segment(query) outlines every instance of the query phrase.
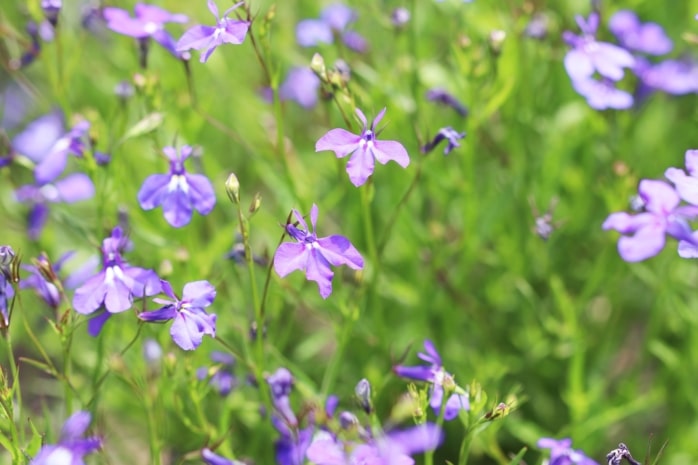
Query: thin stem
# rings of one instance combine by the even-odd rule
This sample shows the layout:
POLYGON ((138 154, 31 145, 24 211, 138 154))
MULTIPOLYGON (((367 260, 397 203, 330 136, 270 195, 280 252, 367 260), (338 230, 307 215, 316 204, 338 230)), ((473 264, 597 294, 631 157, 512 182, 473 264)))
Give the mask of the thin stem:
POLYGON ((414 191, 421 177, 422 165, 421 163, 417 166, 417 171, 411 183, 397 205, 393 210, 391 215, 383 229, 382 235, 378 245, 377 253, 380 258, 390 237, 390 234, 393 228, 401 210, 404 207, 414 191))
POLYGON ((341 362, 343 356, 348 342, 353 331, 354 325, 358 318, 359 311, 358 307, 351 310, 343 309, 342 313, 344 316, 341 326, 341 332, 339 335, 339 343, 334 353, 322 380, 321 391, 323 398, 326 398, 333 388, 341 362))

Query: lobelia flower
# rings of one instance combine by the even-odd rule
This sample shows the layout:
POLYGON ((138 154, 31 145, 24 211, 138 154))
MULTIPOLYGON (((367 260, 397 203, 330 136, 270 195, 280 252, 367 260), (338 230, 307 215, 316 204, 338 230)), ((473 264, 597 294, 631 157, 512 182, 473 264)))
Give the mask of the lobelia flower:
POLYGON ((49 203, 72 203, 89 199, 95 195, 94 185, 89 177, 82 173, 75 173, 53 183, 43 182, 22 186, 15 191, 16 201, 32 204, 28 217, 28 234, 31 240, 35 240, 39 237, 48 218, 49 208, 49 203))
POLYGON ((12 264, 15 259, 15 253, 11 246, 3 245, 0 248, 0 329, 6 329, 9 325, 9 307, 14 295, 14 289, 12 283, 12 264))
POLYGON ((210 11, 216 18, 216 26, 207 26, 199 25, 188 29, 178 41, 175 48, 179 52, 187 51, 193 49, 200 50, 205 49, 205 52, 201 55, 200 62, 205 63, 216 48, 225 43, 238 45, 243 43, 251 22, 240 20, 234 20, 227 17, 230 13, 245 2, 239 2, 234 5, 225 11, 222 17, 219 17, 218 7, 213 0, 208 0, 208 7, 210 11))
POLYGON ((235 364, 235 359, 231 354, 215 351, 211 353, 210 358, 216 365, 210 368, 206 367, 200 367, 196 373, 198 379, 203 380, 210 376, 209 384, 217 390, 221 396, 226 396, 238 385, 238 381, 233 372, 235 364))
POLYGON ((351 182, 358 187, 365 183, 374 171, 374 164, 376 160, 383 165, 390 161, 394 161, 405 169, 409 164, 410 160, 406 150, 403 145, 396 141, 377 141, 376 127, 386 112, 385 107, 377 116, 369 129, 365 115, 357 107, 356 114, 364 126, 360 135, 356 135, 344 129, 339 128, 331 130, 319 139, 316 144, 316 152, 323 151, 334 151, 338 159, 353 154, 347 165, 347 170, 351 182))
POLYGON ((64 253, 55 263, 51 263, 45 253, 41 253, 38 258, 34 260, 35 264, 23 266, 23 268, 31 273, 30 276, 20 281, 20 288, 24 289, 29 288, 33 288, 40 297, 53 309, 57 309, 62 299, 62 294, 55 282, 60 282, 58 275, 64 263, 73 256, 74 252, 64 253))
POLYGON ((586 21, 581 15, 575 18, 582 32, 580 36, 568 31, 563 32, 563 38, 572 48, 565 56, 564 63, 568 74, 573 81, 579 79, 590 78, 596 72, 603 77, 616 81, 621 79, 624 74, 623 68, 631 68, 634 63, 634 58, 628 51, 618 46, 609 43, 597 41, 595 36, 599 23, 599 16, 597 12, 592 12, 586 21))
POLYGON ((46 18, 51 25, 55 27, 58 21, 58 16, 62 7, 62 0, 41 0, 41 6, 42 10, 46 18))
POLYGON ((641 96, 648 93, 653 90, 659 90, 674 95, 681 95, 693 93, 698 93, 698 62, 688 59, 682 59, 678 60, 670 59, 654 64, 643 58, 636 58, 636 65, 633 70, 640 80, 642 86, 639 91, 641 96))
POLYGON ((181 227, 187 225, 191 220, 194 209, 203 216, 209 214, 215 206, 216 200, 213 187, 207 177, 201 174, 191 174, 186 171, 183 163, 192 155, 193 149, 190 145, 184 145, 179 152, 173 147, 166 147, 162 150, 170 161, 170 174, 158 174, 149 176, 144 182, 138 194, 138 202, 144 210, 150 210, 158 206, 162 206, 166 221, 173 227, 181 227))
POLYGON ((334 41, 335 34, 341 36, 344 43, 351 49, 361 53, 365 52, 368 47, 366 40, 356 32, 345 30, 349 25, 356 20, 357 16, 355 11, 351 8, 342 4, 334 4, 328 6, 321 12, 320 19, 308 19, 300 21, 296 27, 296 36, 298 44, 304 47, 316 46, 321 43, 332 44, 334 41))
POLYGON ((551 465, 599 465, 595 461, 585 456, 581 450, 574 450, 570 447, 572 442, 569 438, 558 440, 550 438, 541 438, 537 443, 537 447, 544 449, 550 449, 550 458, 548 462, 551 465))
POLYGON ((284 81, 279 88, 279 95, 282 100, 291 100, 296 102, 301 106, 305 108, 311 108, 316 105, 318 98, 318 91, 321 85, 320 78, 308 67, 295 67, 290 70, 284 81))
POLYGON ((643 202, 645 211, 636 215, 630 215, 624 212, 613 213, 605 220, 602 226, 604 230, 614 229, 624 235, 618 240, 618 251, 622 259, 629 262, 639 261, 652 257, 661 251, 665 244, 665 234, 680 240, 687 241, 698 246, 698 241, 693 238, 691 229, 687 220, 698 218, 698 206, 679 206, 680 198, 672 186, 665 182, 653 180, 641 180, 638 190, 639 196, 643 202))
POLYGON ((615 87, 615 83, 609 79, 579 78, 572 81, 573 86, 578 93, 586 98, 587 102, 591 108, 598 110, 613 109, 627 109, 632 107, 634 100, 631 94, 615 87))
POLYGON ((208 314, 205 310, 215 299, 216 291, 213 285, 204 280, 187 283, 183 289, 183 295, 181 299, 175 295, 170 284, 162 279, 162 291, 172 300, 156 298, 154 302, 165 305, 158 310, 143 312, 138 315, 141 320, 152 322, 161 322, 173 320, 170 333, 175 343, 184 350, 193 350, 201 345, 205 333, 215 338, 216 326, 216 314, 208 314))
POLYGON ((139 298, 154 295, 160 292, 161 288, 160 280, 154 271, 128 265, 121 255, 128 244, 128 240, 119 227, 115 227, 112 231, 111 235, 103 240, 101 249, 102 257, 102 270, 88 279, 85 283, 76 290, 73 299, 73 307, 78 313, 85 314, 93 313, 103 306, 106 314, 105 319, 114 313, 118 313, 128 310, 132 305, 134 297, 139 298))
POLYGON ((98 450, 102 447, 102 440, 99 436, 87 437, 83 437, 91 421, 91 414, 86 411, 79 411, 67 419, 62 429, 59 441, 54 445, 45 445, 41 448, 36 456, 30 463, 30 465, 80 465, 84 464, 84 456, 98 450))
POLYGON ((444 413, 444 420, 449 421, 457 417, 460 410, 464 410, 469 411, 469 395, 456 386, 452 375, 446 371, 442 364, 441 358, 432 341, 426 339, 424 343, 425 352, 418 353, 419 358, 428 363, 427 365, 411 366, 406 366, 398 365, 393 367, 393 371, 399 376, 411 379, 425 381, 431 384, 430 405, 436 414, 439 415, 443 401, 444 387, 450 385, 451 388, 455 390, 450 396, 446 402, 444 413))
POLYGON ((201 452, 202 458, 207 465, 245 465, 243 462, 227 459, 214 453, 208 448, 204 448, 201 452))
POLYGON ((446 127, 440 129, 432 140, 426 144, 421 148, 422 153, 429 153, 442 141, 446 140, 447 144, 443 151, 444 155, 448 155, 453 149, 460 146, 457 140, 465 138, 466 133, 464 132, 459 133, 450 127, 446 127))
POLYGON ((427 91, 426 96, 427 100, 436 102, 452 108, 462 117, 466 117, 468 114, 468 108, 463 104, 454 96, 444 89, 440 88, 432 88, 427 91))
POLYGON ((315 231, 318 214, 318 207, 313 203, 310 214, 312 232, 308 227, 304 219, 297 210, 292 210, 302 230, 292 224, 286 224, 285 229, 287 234, 297 241, 297 243, 282 243, 275 252, 273 265, 276 272, 280 277, 284 277, 294 270, 301 270, 305 272, 306 279, 317 282, 320 295, 325 299, 331 294, 333 273, 330 266, 346 265, 355 270, 363 269, 364 263, 362 256, 346 237, 339 235, 318 238, 315 231))
POLYGON ((635 13, 629 10, 620 10, 613 15, 609 21, 609 28, 616 37, 621 45, 627 49, 651 55, 663 55, 669 53, 673 47, 673 43, 666 35, 662 27, 654 22, 641 23, 635 13))

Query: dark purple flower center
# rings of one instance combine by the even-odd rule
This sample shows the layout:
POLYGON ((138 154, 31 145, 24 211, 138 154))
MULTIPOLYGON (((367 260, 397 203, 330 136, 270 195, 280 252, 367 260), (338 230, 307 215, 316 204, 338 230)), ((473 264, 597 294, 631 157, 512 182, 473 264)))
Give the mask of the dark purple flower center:
POLYGON ((295 226, 291 224, 286 225, 286 230, 289 235, 299 242, 307 244, 311 244, 317 241, 316 235, 303 230, 299 229, 295 226))

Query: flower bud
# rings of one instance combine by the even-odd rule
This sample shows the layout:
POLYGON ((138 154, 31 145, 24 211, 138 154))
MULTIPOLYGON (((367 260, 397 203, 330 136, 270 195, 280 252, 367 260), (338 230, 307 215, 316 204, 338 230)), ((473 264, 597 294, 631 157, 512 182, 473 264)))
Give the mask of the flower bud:
POLYGON ((257 212, 261 206, 261 204, 262 198, 260 193, 256 193, 249 207, 249 214, 253 214, 257 212))
POLYGON ((238 205, 240 201, 239 192, 240 185, 237 176, 233 173, 231 173, 225 182, 225 186, 226 192, 229 198, 234 204, 238 205))
POLYGON ((372 413, 371 392, 371 388, 370 384, 368 380, 364 378, 360 380, 357 384, 355 388, 355 393, 358 399, 360 407, 368 414, 372 413))
POLYGON ((319 53, 315 53, 312 58, 310 66, 311 70, 319 77, 322 82, 327 83, 328 81, 327 72, 325 64, 324 59, 319 53))

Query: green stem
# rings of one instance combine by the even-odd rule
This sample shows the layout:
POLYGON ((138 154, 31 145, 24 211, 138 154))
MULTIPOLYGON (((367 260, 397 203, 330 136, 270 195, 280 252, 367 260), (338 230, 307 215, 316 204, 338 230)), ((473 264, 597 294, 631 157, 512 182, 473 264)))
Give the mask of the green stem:
POLYGON ((378 243, 377 256, 381 257, 385 247, 390 237, 390 234, 396 222, 400 212, 407 202, 414 191, 421 176, 422 165, 420 162, 418 165, 416 174, 408 188, 400 200, 397 206, 393 210, 391 215, 385 226, 380 240, 378 243))
POLYGON ((365 238, 372 269, 369 276, 370 281, 368 285, 366 307, 364 308, 371 309, 372 314, 377 314, 380 322, 381 331, 385 329, 385 317, 379 310, 376 305, 376 287, 380 271, 380 264, 375 239, 373 223, 371 212, 371 202, 368 189, 372 188, 372 183, 369 181, 364 187, 360 188, 361 194, 361 210, 364 227, 365 238))
POLYGON ((345 318, 341 325, 341 332, 339 335, 339 343, 334 353, 322 380, 321 389, 322 397, 326 398, 330 392, 332 392, 340 365, 355 324, 358 319, 359 313, 359 309, 355 308, 351 310, 345 308, 341 310, 345 318))
MULTIPOLYGON (((7 424, 10 431, 12 449, 10 452, 13 458, 13 463, 18 463, 20 455, 20 439, 14 419, 14 413, 12 397, 8 397, 0 402, 8 420, 7 424)), ((14 353, 9 329, 5 335, 5 339, 7 347, 7 352, 10 365, 10 369, 12 377, 12 390, 18 397, 18 406, 21 406, 21 401, 19 398, 20 389, 17 365, 14 357, 14 353)))

